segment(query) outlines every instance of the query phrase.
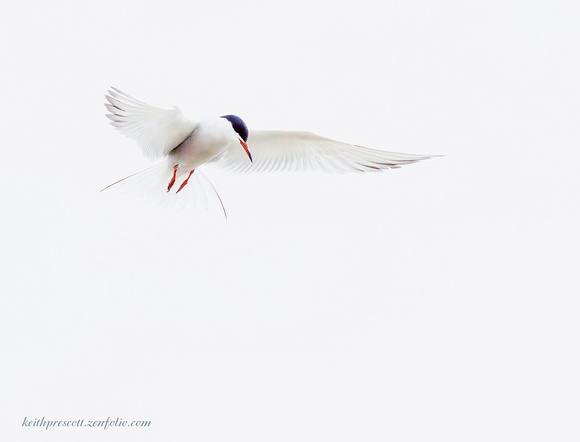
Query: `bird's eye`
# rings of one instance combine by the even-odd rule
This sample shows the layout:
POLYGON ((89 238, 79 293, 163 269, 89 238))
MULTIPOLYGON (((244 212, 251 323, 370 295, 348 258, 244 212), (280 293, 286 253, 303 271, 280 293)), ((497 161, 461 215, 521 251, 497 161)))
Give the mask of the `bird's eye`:
POLYGON ((231 124, 235 132, 242 138, 245 143, 247 140, 249 133, 248 129, 244 121, 239 117, 235 115, 225 115, 220 117, 228 120, 231 124))

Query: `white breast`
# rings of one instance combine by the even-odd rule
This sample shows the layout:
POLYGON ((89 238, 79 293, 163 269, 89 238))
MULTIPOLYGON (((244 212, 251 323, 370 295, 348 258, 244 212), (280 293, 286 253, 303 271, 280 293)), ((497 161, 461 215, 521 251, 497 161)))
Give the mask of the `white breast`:
POLYGON ((212 160, 224 152, 232 142, 237 141, 237 136, 229 121, 219 117, 207 119, 200 121, 191 135, 179 146, 169 154, 170 161, 179 165, 179 169, 183 172, 196 168, 207 162, 212 160))

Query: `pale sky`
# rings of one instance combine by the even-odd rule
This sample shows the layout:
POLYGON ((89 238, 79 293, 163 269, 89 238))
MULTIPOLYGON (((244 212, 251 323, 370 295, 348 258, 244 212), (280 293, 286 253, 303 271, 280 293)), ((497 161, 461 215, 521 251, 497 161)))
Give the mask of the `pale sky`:
POLYGON ((0 165, 3 270, 0 282, 1 398, 0 439, 24 441, 452 441, 577 440, 580 386, 578 295, 580 116, 580 3, 572 1, 309 1, 131 2, 25 1, 4 6, 0 19, 1 54, 0 125, 4 158, 0 165), (227 114, 241 115, 250 128, 308 130, 324 136, 377 149, 446 156, 378 174, 330 175, 312 173, 240 175, 208 171, 228 210, 227 223, 218 211, 163 208, 129 195, 97 194, 102 187, 150 165, 134 142, 120 135, 106 121, 103 94, 112 85, 153 106, 181 108, 191 119, 227 114), (22 428, 24 417, 54 420, 150 420, 149 428, 22 428))

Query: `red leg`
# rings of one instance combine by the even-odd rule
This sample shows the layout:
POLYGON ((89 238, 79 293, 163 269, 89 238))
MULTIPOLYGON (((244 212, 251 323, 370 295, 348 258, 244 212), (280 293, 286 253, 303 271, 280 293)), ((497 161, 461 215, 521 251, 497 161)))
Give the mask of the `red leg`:
POLYGON ((174 168, 173 176, 168 185, 167 192, 169 192, 173 186, 175 182, 176 178, 176 174, 178 167, 178 165, 175 165, 174 168))
POLYGON ((185 186, 188 182, 189 179, 194 172, 196 170, 194 169, 192 170, 191 170, 188 176, 183 182, 179 188, 176 193, 179 193, 185 186))

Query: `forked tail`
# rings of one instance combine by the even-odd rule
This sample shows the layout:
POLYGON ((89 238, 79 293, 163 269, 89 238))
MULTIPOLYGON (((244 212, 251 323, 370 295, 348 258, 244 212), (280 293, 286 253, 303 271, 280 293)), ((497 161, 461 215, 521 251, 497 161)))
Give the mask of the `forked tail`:
POLYGON ((100 192, 107 190, 136 194, 163 206, 173 206, 178 205, 184 207, 188 206, 208 208, 212 199, 220 205, 227 220, 227 214, 224 205, 216 189, 208 178, 201 170, 197 169, 192 173, 175 177, 175 169, 166 161, 121 179, 104 188, 100 192), (174 188, 167 183, 173 184, 174 180, 181 185, 174 188))

